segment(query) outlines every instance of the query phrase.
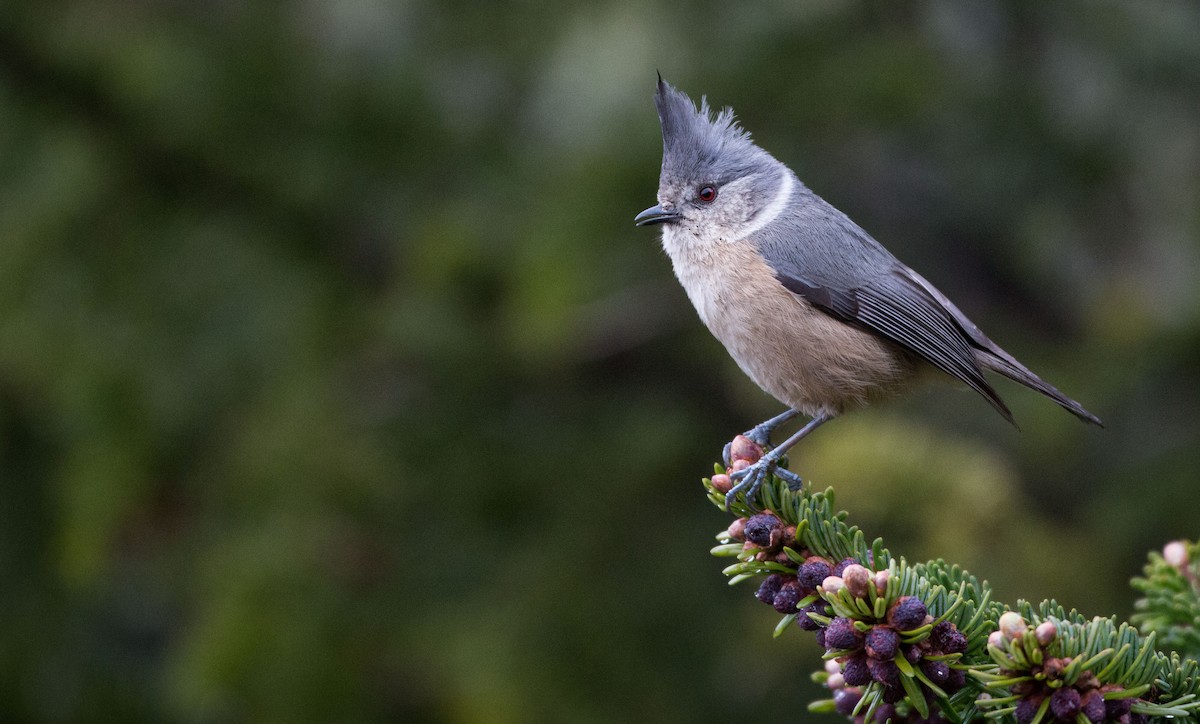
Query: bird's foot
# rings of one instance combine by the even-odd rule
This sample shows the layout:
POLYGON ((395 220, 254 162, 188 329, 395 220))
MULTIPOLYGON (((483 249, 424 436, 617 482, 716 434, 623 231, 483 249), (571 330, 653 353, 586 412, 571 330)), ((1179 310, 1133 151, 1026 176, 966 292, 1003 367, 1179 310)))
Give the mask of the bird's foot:
MULTIPOLYGON (((740 437, 746 438, 763 449, 771 447, 770 438, 775 429, 797 416, 800 412, 790 409, 783 413, 756 425, 749 430, 743 433, 740 437)), ((737 456, 737 452, 732 449, 736 441, 726 444, 723 450, 722 459, 727 469, 731 464, 731 460, 737 456)))
MULTIPOLYGON (((726 447, 724 456, 730 482, 735 483, 726 494, 726 511, 730 510, 738 494, 743 494, 746 505, 756 510, 754 502, 756 494, 769 475, 773 474, 786 483, 792 491, 798 490, 803 485, 800 476, 780 466, 782 459, 793 446, 819 426, 833 418, 832 413, 821 411, 798 431, 778 446, 764 453, 764 446, 751 439, 749 435, 739 435, 726 447)), ((788 411, 751 430, 766 427, 768 432, 799 413, 788 411)))
POLYGON ((753 510, 757 510, 755 502, 758 491, 772 473, 787 484, 790 490, 795 491, 802 487, 802 478, 797 474, 780 466, 781 455, 776 455, 774 450, 764 455, 748 466, 729 474, 730 479, 736 483, 728 492, 725 499, 727 512, 731 509, 738 495, 742 494, 746 505, 753 510))

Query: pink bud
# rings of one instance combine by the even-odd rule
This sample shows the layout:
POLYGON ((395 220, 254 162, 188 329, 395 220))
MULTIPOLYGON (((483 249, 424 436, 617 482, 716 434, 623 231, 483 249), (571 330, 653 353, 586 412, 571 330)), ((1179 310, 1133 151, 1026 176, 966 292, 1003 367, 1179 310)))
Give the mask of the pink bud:
POLYGON ((1039 645, 1046 646, 1055 640, 1057 633, 1057 627, 1052 621, 1045 621, 1036 627, 1035 632, 1036 639, 1039 645))
POLYGON ((835 576, 828 576, 823 581, 819 587, 826 596, 831 596, 836 594, 846 587, 845 581, 841 577, 835 576))
POLYGON ((1017 612, 1009 611, 1001 615, 999 622, 999 630, 1005 641, 1011 641, 1022 635, 1028 628, 1024 619, 1017 612))
POLYGON ((989 636, 987 645, 999 648, 1003 648, 1004 644, 1004 640, 1001 632, 997 630, 992 632, 989 636))
POLYGON ((1174 541, 1167 544, 1163 550, 1163 557, 1168 564, 1178 569, 1183 569, 1189 562, 1189 557, 1186 543, 1183 541, 1174 541))
POLYGON ((861 598, 866 596, 868 587, 874 584, 872 573, 862 566, 858 564, 851 564, 844 569, 842 576, 849 591, 857 598, 861 598))
POLYGON ((874 578, 875 587, 877 595, 882 595, 885 593, 890 576, 889 571, 885 569, 876 572, 874 578))
POLYGON ((717 474, 712 476, 711 483, 714 489, 723 494, 728 493, 732 486, 732 479, 726 474, 717 474))
POLYGON ((752 463, 757 461, 763 454, 763 448, 749 438, 742 435, 738 435, 732 440, 729 455, 731 461, 743 460, 752 463))

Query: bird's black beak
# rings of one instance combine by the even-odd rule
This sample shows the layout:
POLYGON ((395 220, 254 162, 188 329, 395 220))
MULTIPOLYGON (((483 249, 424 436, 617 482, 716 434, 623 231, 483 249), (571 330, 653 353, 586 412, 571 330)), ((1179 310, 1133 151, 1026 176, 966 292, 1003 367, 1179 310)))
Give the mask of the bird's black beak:
POLYGON ((663 209, 661 205, 656 205, 639 213, 634 219, 637 226, 653 225, 663 223, 672 223, 678 220, 680 214, 676 211, 668 211, 663 209))

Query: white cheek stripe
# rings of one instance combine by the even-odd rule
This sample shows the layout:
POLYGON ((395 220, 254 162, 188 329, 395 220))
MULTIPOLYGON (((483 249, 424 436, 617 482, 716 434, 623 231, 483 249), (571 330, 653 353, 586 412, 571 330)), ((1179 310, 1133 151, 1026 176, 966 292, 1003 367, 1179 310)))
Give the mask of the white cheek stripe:
POLYGON ((794 189, 794 177, 790 169, 784 168, 780 187, 775 198, 764 208, 760 211, 748 225, 741 230, 740 239, 748 238, 780 216, 786 208, 794 189))

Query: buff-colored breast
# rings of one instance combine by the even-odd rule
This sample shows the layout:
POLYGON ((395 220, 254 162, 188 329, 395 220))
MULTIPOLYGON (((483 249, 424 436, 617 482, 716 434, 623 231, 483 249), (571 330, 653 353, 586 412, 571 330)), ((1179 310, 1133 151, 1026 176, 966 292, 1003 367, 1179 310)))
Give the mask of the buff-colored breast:
POLYGON ((675 273, 708 328, 724 345, 743 371, 768 393, 789 406, 810 415, 823 411, 834 414, 896 394, 917 376, 919 365, 910 354, 888 341, 828 316, 785 288, 775 278, 771 269, 748 242, 695 243, 684 234, 664 234, 664 247, 671 258, 675 273))

